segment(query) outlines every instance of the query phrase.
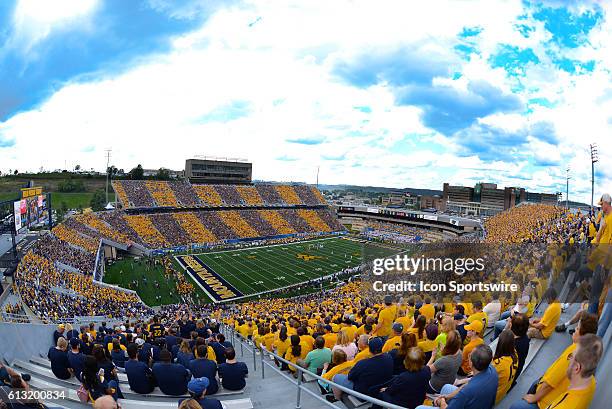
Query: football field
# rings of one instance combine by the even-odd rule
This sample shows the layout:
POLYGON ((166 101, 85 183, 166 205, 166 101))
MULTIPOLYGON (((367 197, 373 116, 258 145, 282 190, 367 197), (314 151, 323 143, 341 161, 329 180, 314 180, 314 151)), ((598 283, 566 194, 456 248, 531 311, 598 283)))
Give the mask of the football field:
POLYGON ((175 257, 177 261, 200 287, 215 301, 222 301, 248 295, 256 294, 297 284, 336 273, 348 267, 358 266, 367 260, 396 254, 400 250, 379 244, 361 242, 343 238, 327 238, 294 243, 206 253, 175 257), (226 296, 218 296, 226 291, 226 296))

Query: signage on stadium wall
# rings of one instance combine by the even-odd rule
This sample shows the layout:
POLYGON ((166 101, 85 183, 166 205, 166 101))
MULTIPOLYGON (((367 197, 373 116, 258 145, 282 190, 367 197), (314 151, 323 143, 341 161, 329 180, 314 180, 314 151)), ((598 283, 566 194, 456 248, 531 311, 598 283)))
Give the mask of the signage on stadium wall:
POLYGON ((21 201, 17 201, 15 202, 14 203, 14 217, 15 231, 18 233, 22 226, 21 219, 21 201))
POLYGON ((423 215, 423 218, 426 220, 437 221, 438 219, 438 217, 437 216, 427 215, 423 215))
POLYGON ((205 293, 216 303, 243 296, 244 295, 198 258, 193 256, 185 255, 181 256, 175 256, 175 258, 188 273, 196 282, 205 293))
POLYGON ((367 208, 367 212, 372 213, 379 213, 379 209, 375 208, 367 208))

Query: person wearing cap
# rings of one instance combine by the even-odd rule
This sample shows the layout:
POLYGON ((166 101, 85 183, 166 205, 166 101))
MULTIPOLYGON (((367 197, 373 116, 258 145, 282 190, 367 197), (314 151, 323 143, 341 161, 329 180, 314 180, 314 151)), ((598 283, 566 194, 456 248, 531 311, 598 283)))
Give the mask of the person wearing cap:
POLYGON ((51 362, 51 368, 54 375, 59 379, 68 379, 72 377, 72 369, 70 368, 70 364, 68 360, 67 349, 68 343, 65 338, 61 337, 57 341, 57 346, 49 349, 47 357, 51 362))
POLYGON ((470 355, 474 349, 479 345, 483 344, 484 342, 480 335, 483 329, 483 322, 476 320, 471 323, 465 326, 465 328, 467 331, 467 338, 469 341, 465 346, 463 350, 461 367, 459 371, 459 375, 465 376, 469 374, 472 370, 470 363, 470 355))
MULTIPOLYGON (((370 358, 357 362, 347 375, 341 374, 335 375, 332 380, 336 383, 347 388, 352 389, 360 393, 372 396, 379 392, 374 387, 391 380, 393 373, 393 358, 388 354, 382 353, 383 341, 380 337, 374 337, 369 340, 369 349, 373 356, 370 358)), ((327 398, 333 401, 332 397, 340 401, 343 392, 339 389, 332 387, 335 396, 327 398)))
POLYGON ((397 313, 397 306, 393 304, 393 295, 386 295, 384 298, 384 302, 385 306, 379 313, 378 318, 378 322, 374 330, 374 335, 385 339, 392 334, 392 325, 395 320, 397 313))
POLYGON ((64 334, 65 330, 65 325, 63 324, 59 324, 53 334, 53 345, 57 345, 57 342, 60 337, 62 337, 66 338, 64 334))
MULTIPOLYGON (((195 378, 190 381, 187 386, 188 391, 191 398, 197 401, 200 406, 204 409, 224 409, 220 401, 213 398, 209 398, 205 396, 210 383, 207 377, 201 377, 199 378, 195 378)), ((179 405, 185 400, 183 399, 179 400, 179 405)))
POLYGON ((552 334, 558 322, 561 315, 561 304, 557 298, 557 291, 551 287, 546 290, 543 296, 544 300, 548 303, 548 305, 543 315, 540 319, 535 318, 531 320, 529 329, 527 333, 529 338, 546 339, 552 334))
POLYGON ((72 338, 69 342, 71 349, 67 354, 69 364, 76 378, 80 381, 85 357, 80 351, 80 347, 81 341, 77 338, 72 338))
MULTIPOLYGON (((128 344, 127 351, 129 360, 125 362, 125 370, 130 388, 133 391, 140 394, 149 394, 154 390, 156 383, 151 370, 147 364, 138 360, 138 346, 134 343, 128 344)), ((145 342, 141 338, 137 338, 136 341, 140 341, 145 342)))
POLYGON ((393 336, 388 339, 385 343, 381 352, 385 353, 390 351, 394 349, 398 349, 401 344, 401 336, 404 329, 402 323, 394 323, 392 327, 393 336))
POLYGON ((170 352, 166 350, 162 350, 160 354, 160 362, 154 363, 152 370, 161 391, 166 395, 177 396, 185 394, 187 391, 187 383, 191 377, 191 372, 182 365, 180 364, 171 362, 172 356, 170 352))

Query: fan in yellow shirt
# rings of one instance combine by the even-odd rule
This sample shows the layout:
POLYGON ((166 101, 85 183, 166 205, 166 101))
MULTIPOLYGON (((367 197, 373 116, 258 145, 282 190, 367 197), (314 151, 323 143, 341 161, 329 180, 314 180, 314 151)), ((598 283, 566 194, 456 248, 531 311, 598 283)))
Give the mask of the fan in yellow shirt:
POLYGON ((385 306, 380 312, 378 318, 378 323, 374 331, 376 336, 383 337, 388 337, 391 333, 391 329, 392 325, 395 320, 397 312, 397 306, 393 304, 393 296, 387 295, 384 300, 385 306))
POLYGON ((424 316, 426 317, 427 321, 429 321, 433 319, 435 315, 435 307, 431 304, 431 300, 428 296, 424 299, 424 303, 419 309, 419 313, 424 316))
MULTIPOLYGON (((537 402, 540 409, 588 409, 595 394, 596 390, 596 382, 594 376, 595 371, 603 353, 603 345, 601 339, 593 334, 587 334, 580 337, 577 344, 574 352, 571 356, 567 365, 566 376, 569 382, 568 386, 557 396, 549 403, 545 406, 541 402, 537 402)), ((532 404, 536 395, 526 395, 522 398, 532 404)))
POLYGON ((537 386, 535 394, 527 394, 524 399, 531 403, 537 402, 539 408, 544 409, 559 396, 569 387, 569 380, 566 376, 567 371, 571 358, 574 354, 579 341, 584 336, 597 333, 598 324, 598 316, 584 311, 572 337, 573 343, 565 349, 557 359, 549 367, 541 378, 537 386))
POLYGON ((516 377, 518 366, 518 357, 515 348, 514 334, 511 330, 507 329, 500 333, 492 363, 498 375, 498 386, 496 396, 496 405, 505 397, 516 377))
POLYGON ((471 371, 470 355, 474 348, 475 348, 479 345, 484 343, 483 339, 480 336, 481 331, 482 333, 483 325, 481 321, 476 320, 469 324, 464 327, 467 332, 467 338, 465 338, 470 340, 465 346, 463 350, 463 357, 461 367, 459 373, 464 376, 470 373, 471 371))
POLYGON ((401 344, 401 338, 403 331, 403 326, 399 323, 395 323, 392 327, 393 334, 385 343, 381 352, 385 353, 390 351, 394 349, 398 349, 401 344))
POLYGON ((561 305, 557 298, 557 291, 551 287, 546 290, 543 296, 544 300, 548 302, 548 305, 541 319, 532 319, 530 323, 530 327, 527 334, 530 338, 546 339, 550 337, 561 315, 561 305))

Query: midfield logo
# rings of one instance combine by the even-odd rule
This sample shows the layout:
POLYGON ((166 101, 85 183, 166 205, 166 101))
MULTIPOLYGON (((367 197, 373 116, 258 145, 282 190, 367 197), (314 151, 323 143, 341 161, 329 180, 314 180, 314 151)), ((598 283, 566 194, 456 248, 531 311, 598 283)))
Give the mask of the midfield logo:
POLYGON ((305 254, 300 254, 302 253, 296 255, 296 257, 305 261, 310 261, 323 258, 321 256, 317 256, 305 254))

